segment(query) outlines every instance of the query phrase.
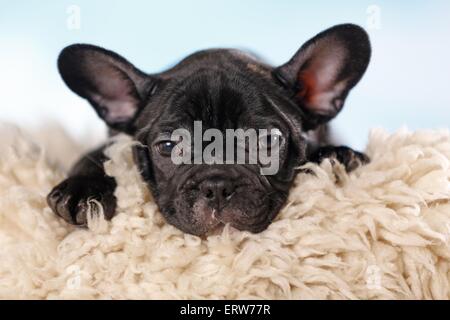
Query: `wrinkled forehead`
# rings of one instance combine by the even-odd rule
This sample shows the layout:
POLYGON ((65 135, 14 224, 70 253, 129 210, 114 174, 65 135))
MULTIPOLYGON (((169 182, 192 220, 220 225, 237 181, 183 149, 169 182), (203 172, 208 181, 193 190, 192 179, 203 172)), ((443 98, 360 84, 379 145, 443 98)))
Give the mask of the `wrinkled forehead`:
POLYGON ((152 133, 169 132, 179 128, 193 130, 195 121, 201 121, 203 130, 212 128, 222 130, 243 128, 268 129, 274 127, 280 127, 282 120, 274 113, 273 108, 262 90, 252 83, 236 76, 232 77, 218 73, 208 73, 173 83, 173 93, 166 100, 166 106, 152 129, 152 133))

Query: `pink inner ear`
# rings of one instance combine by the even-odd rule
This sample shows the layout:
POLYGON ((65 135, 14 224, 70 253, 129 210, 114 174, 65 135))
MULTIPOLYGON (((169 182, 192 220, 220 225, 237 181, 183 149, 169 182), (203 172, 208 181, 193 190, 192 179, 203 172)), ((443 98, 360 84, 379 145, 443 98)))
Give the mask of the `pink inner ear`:
POLYGON ((133 85, 129 79, 124 76, 121 72, 108 68, 109 76, 97 79, 95 84, 97 88, 98 93, 92 95, 93 100, 107 112, 103 115, 107 122, 114 123, 123 122, 133 118, 138 108, 139 101, 138 100, 133 92, 133 85))
POLYGON ((303 101, 305 107, 316 113, 325 115, 335 111, 336 107, 342 107, 335 105, 335 98, 341 94, 345 87, 345 81, 337 82, 338 74, 343 64, 343 60, 344 55, 342 50, 336 50, 330 51, 321 49, 316 47, 312 56, 309 60, 305 68, 299 72, 298 77, 299 82, 303 86, 297 96, 303 101))
POLYGON ((105 116, 105 120, 111 123, 125 122, 133 118, 135 114, 137 109, 136 107, 136 103, 127 101, 114 100, 104 103, 108 103, 108 112, 105 116))

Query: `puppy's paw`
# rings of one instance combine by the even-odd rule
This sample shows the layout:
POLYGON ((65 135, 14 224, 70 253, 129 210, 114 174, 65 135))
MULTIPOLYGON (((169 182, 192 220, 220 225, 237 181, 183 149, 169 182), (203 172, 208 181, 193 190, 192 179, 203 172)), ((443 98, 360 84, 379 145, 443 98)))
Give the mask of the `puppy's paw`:
POLYGON ((341 163, 345 166, 347 172, 351 171, 362 165, 366 164, 370 162, 370 160, 368 156, 360 152, 351 149, 351 148, 343 146, 336 147, 332 146, 327 146, 325 147, 319 148, 316 152, 311 155, 310 161, 320 164, 324 159, 336 160, 341 163))
POLYGON ((100 202, 103 206, 105 218, 109 220, 113 217, 116 207, 116 199, 114 195, 116 184, 113 178, 105 176, 73 176, 65 180, 55 187, 47 196, 47 203, 53 211, 67 222, 71 224, 84 226, 87 225, 87 214, 89 206, 89 201, 94 199, 100 202))

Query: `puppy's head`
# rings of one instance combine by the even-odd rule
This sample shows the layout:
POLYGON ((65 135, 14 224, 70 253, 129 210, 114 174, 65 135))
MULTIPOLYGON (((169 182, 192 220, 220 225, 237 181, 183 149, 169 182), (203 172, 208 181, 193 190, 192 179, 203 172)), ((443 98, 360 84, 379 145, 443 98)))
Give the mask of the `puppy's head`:
POLYGON ((329 121, 339 113, 350 90, 359 80, 365 71, 370 57, 370 47, 367 35, 361 28, 353 25, 340 25, 324 31, 304 44, 286 64, 276 68, 260 63, 252 57, 236 50, 215 49, 198 52, 186 58, 169 70, 154 75, 141 72, 117 54, 98 47, 87 45, 75 45, 65 48, 59 57, 58 66, 63 79, 72 90, 89 101, 109 127, 132 135, 142 144, 134 149, 135 159, 166 220, 183 231, 200 236, 227 222, 238 229, 259 232, 267 228, 285 202, 296 168, 306 161, 306 143, 303 133, 329 121), (256 155, 256 161, 237 161, 235 155, 230 159, 224 159, 230 150, 237 151, 239 143, 232 144, 226 151, 227 144, 240 138, 227 135, 227 129, 244 132, 243 154, 246 160, 250 159, 251 149, 256 155), (262 149, 276 162, 275 170, 265 175, 263 169, 272 165, 258 158, 262 149), (202 155, 208 150, 216 161, 198 161, 196 150, 202 155), (191 136, 192 140, 177 139, 173 133, 179 129, 191 136), (254 137, 246 136, 253 128, 258 134, 254 137), (188 161, 174 161, 174 154, 188 161), (208 142, 215 142, 213 149, 208 142), (219 153, 224 161, 219 161, 219 153))

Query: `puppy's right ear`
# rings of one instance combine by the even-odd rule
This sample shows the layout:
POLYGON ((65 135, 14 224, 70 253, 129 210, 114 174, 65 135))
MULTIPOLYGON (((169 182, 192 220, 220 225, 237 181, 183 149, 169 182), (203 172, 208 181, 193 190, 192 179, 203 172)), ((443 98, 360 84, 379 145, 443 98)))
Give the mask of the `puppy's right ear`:
POLYGON ((289 90, 294 101, 304 113, 304 130, 310 130, 334 118, 342 109, 349 92, 360 80, 367 68, 371 54, 371 49, 368 35, 361 27, 351 24, 344 24, 335 26, 320 33, 305 43, 288 62, 274 70, 274 75, 284 87, 289 90))
POLYGON ((76 44, 65 48, 61 53, 58 59, 58 69, 63 79, 70 89, 90 102, 100 117, 112 128, 129 133, 133 131, 132 123, 144 105, 148 97, 156 85, 157 79, 138 70, 130 63, 115 53, 102 48, 90 45, 76 44))

